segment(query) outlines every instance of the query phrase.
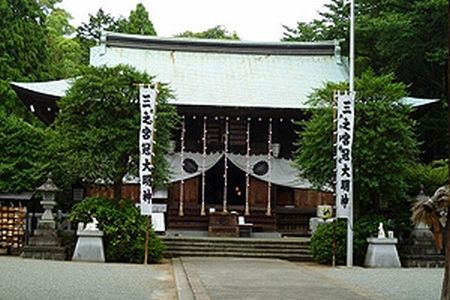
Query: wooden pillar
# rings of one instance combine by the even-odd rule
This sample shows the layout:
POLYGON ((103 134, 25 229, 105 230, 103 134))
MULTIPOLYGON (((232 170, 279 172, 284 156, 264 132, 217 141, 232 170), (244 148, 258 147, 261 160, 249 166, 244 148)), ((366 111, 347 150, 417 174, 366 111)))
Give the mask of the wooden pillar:
POLYGON ((225 126, 224 147, 224 180, 223 201, 223 212, 227 212, 227 184, 228 164, 228 149, 229 129, 229 119, 227 116, 225 119, 225 126))
MULTIPOLYGON (((184 169, 183 170, 184 164, 184 160, 185 140, 185 117, 183 114, 182 119, 181 138, 180 157, 181 163, 180 161, 181 173, 183 173, 184 169)), ((179 197, 180 195, 179 204, 179 216, 184 216, 184 179, 181 179, 180 186, 180 192, 179 197)))
POLYGON ((205 207, 205 164, 206 158, 207 152, 206 154, 207 148, 207 139, 206 141, 207 135, 207 118, 205 115, 203 118, 203 135, 202 139, 203 143, 203 147, 202 166, 202 181, 201 185, 202 193, 202 198, 200 215, 202 216, 206 216, 205 207))
POLYGON ((272 190, 271 181, 271 173, 272 169, 271 165, 272 153, 272 118, 269 118, 268 131, 268 156, 267 161, 268 159, 268 171, 267 200, 266 214, 267 216, 271 216, 271 188, 272 190))
POLYGON ((251 117, 247 118, 246 139, 246 175, 245 173, 246 180, 246 187, 245 208, 245 213, 244 211, 245 216, 246 216, 250 215, 249 200, 250 177, 250 150, 251 152, 250 143, 250 131, 251 117))

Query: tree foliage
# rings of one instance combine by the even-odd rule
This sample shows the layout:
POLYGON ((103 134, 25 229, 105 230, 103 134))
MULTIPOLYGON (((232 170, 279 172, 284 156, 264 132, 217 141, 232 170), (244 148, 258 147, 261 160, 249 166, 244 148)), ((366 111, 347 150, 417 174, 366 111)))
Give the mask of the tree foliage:
POLYGON ((149 14, 144 5, 139 3, 134 10, 131 11, 128 19, 122 17, 116 18, 111 15, 100 8, 95 15, 89 14, 89 20, 87 23, 83 23, 76 29, 77 37, 81 45, 86 64, 89 60, 89 49, 100 42, 101 34, 104 31, 118 32, 132 34, 156 35, 156 31, 154 28, 153 24, 149 18, 149 14))
POLYGON ((15 95, 9 85, 9 81, 35 81, 39 79, 45 79, 47 74, 48 53, 46 41, 45 15, 40 6, 35 0, 22 0, 18 1, 8 0, 0 0, 0 100, 0 106, 10 112, 19 113, 24 114, 23 107, 19 106, 15 95))
POLYGON ((13 115, 8 115, 0 110, 0 147, 1 151, 0 160, 0 192, 4 193, 15 192, 34 191, 36 187, 45 181, 45 176, 49 166, 46 154, 46 140, 48 137, 46 131, 32 125, 13 115))
MULTIPOLYGON (((410 109, 398 100, 406 95, 404 83, 394 83, 392 75, 376 76, 370 71, 361 75, 355 82, 358 91, 355 106, 355 136, 353 148, 354 178, 354 193, 355 205, 360 207, 361 214, 376 212, 401 203, 407 199, 407 167, 415 162, 417 154, 417 143, 413 131, 413 122, 409 116, 410 109)), ((334 176, 333 143, 333 121, 331 103, 333 90, 342 90, 347 88, 345 84, 328 83, 324 88, 316 91, 310 98, 310 103, 316 107, 311 112, 311 119, 302 123, 303 130, 299 132, 298 148, 294 155, 295 162, 305 177, 312 181, 318 187, 332 185, 334 176), (329 103, 326 108, 318 108, 324 103, 329 103)))
POLYGON ((120 32, 132 34, 150 35, 152 36, 157 35, 156 31, 154 28, 153 24, 149 18, 149 14, 144 5, 140 3, 138 3, 135 9, 130 12, 128 19, 120 19, 118 22, 118 31, 120 32))
MULTIPOLYGON (((56 119, 54 125, 57 134, 53 147, 56 159, 69 178, 82 178, 88 181, 93 182, 100 179, 115 185, 115 198, 120 199, 121 185, 123 176, 128 173, 137 174, 138 155, 139 111, 139 100, 137 83, 150 83, 154 79, 147 74, 139 72, 131 66, 120 65, 110 68, 105 66, 99 67, 89 67, 82 76, 76 80, 68 91, 66 96, 61 99, 58 104, 61 110, 56 119)), ((168 166, 164 157, 169 146, 170 134, 177 120, 177 116, 174 107, 166 103, 171 96, 168 86, 160 85, 157 110, 155 155, 154 162, 155 167, 154 176, 155 185, 160 186, 165 183, 168 175, 168 166)))
POLYGON ((82 48, 78 40, 70 37, 75 32, 75 28, 69 23, 71 17, 69 13, 62 9, 58 8, 52 10, 48 16, 45 23, 48 33, 47 37, 48 41, 49 58, 52 63, 48 65, 49 71, 49 75, 51 79, 63 79, 77 76, 81 73, 81 69, 83 66, 83 55, 82 48))
POLYGON ((316 19, 308 23, 304 22, 297 22, 296 28, 291 28, 285 25, 282 26, 285 30, 282 40, 287 41, 312 41, 335 40, 333 39, 342 40, 347 39, 349 24, 348 18, 349 12, 349 6, 346 4, 347 0, 333 0, 329 3, 324 5, 325 9, 324 11, 319 12, 320 19, 316 19))
POLYGON ((187 31, 181 33, 176 36, 178 37, 197 38, 204 39, 219 39, 238 40, 240 39, 236 32, 229 33, 227 29, 223 26, 219 25, 214 27, 213 27, 201 32, 197 32, 187 31))
MULTIPOLYGON (((446 91, 446 73, 448 29, 447 0, 420 0, 416 1, 400 0, 360 0, 355 3, 356 18, 355 23, 356 61, 356 73, 360 74, 370 68, 378 74, 394 73, 397 79, 407 85, 410 94, 417 97, 445 99, 446 91)), ((344 41, 343 53, 347 52, 348 38, 348 1, 340 0, 332 0, 320 14, 320 18, 308 23, 298 23, 296 28, 285 27, 284 40, 291 41, 310 41, 339 39, 344 41)), ((447 157, 447 146, 438 145, 441 137, 446 135, 446 122, 445 105, 443 101, 423 113, 418 117, 419 125, 417 129, 420 140, 424 142, 422 159, 427 162, 447 157)))

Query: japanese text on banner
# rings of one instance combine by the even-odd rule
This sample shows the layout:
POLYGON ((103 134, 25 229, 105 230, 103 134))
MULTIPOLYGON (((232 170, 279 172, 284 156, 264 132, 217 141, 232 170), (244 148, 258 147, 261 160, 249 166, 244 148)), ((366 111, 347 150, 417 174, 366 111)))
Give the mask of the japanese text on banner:
POLYGON ((336 214, 338 218, 350 218, 351 214, 353 194, 353 182, 352 177, 353 173, 352 162, 352 148, 354 124, 354 98, 350 95, 338 95, 337 100, 338 104, 337 115, 338 120, 337 121, 336 170, 336 214))
POLYGON ((140 107, 141 119, 139 141, 140 161, 139 165, 140 187, 140 207, 142 215, 151 215, 152 211, 152 206, 153 186, 152 179, 153 165, 152 160, 154 140, 154 130, 157 90, 146 86, 140 86, 140 107))

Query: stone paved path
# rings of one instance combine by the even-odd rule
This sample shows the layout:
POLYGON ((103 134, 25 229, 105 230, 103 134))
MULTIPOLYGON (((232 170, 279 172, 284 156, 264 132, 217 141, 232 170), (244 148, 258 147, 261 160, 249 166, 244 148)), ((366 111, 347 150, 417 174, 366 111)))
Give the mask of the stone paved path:
POLYGON ((344 267, 333 268, 315 265, 313 268, 315 272, 326 277, 327 279, 347 286, 351 285, 354 289, 362 291, 369 290, 373 293, 381 296, 385 299, 406 300, 435 300, 440 299, 440 294, 444 271, 443 268, 439 269, 431 268, 406 268, 384 269, 371 269, 359 267, 348 268, 344 267))
POLYGON ((309 263, 296 263, 279 260, 239 258, 205 257, 186 257, 174 259, 172 265, 169 260, 162 264, 145 266, 129 264, 66 262, 35 260, 0 255, 0 300, 59 299, 123 299, 127 300, 144 299, 170 300, 175 299, 185 300, 232 299, 280 299, 361 300, 365 299, 426 300, 439 299, 443 269, 368 269, 359 267, 347 268, 343 267, 333 268, 309 263))
POLYGON ((360 300, 365 299, 383 299, 377 295, 360 289, 356 289, 329 278, 324 274, 316 272, 313 268, 303 267, 297 264, 281 260, 230 258, 205 258, 183 257, 181 261, 193 291, 197 299, 282 299, 319 299, 323 300, 332 299, 360 300))
POLYGON ((77 299, 123 299, 127 300, 144 299, 166 300, 177 299, 176 287, 171 263, 144 266, 131 264, 93 263, 23 259, 18 257, 0 256, 0 300, 68 299, 72 300, 77 299))

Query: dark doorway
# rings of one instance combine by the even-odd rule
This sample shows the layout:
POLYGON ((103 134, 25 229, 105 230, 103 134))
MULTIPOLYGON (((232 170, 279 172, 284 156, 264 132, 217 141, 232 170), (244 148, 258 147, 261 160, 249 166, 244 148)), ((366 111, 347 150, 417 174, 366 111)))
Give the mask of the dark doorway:
POLYGON ((223 158, 214 166, 206 172, 205 181, 205 204, 223 204, 223 188, 224 182, 223 178, 224 170, 224 162, 223 158))
MULTIPOLYGON (((206 172, 205 183, 206 181, 205 192, 205 202, 208 204, 212 204, 223 205, 224 175, 224 158, 222 158, 215 166, 206 172)), ((227 201, 228 205, 245 205, 245 173, 228 161, 227 192, 227 201)))
POLYGON ((245 173, 234 165, 229 162, 228 167, 228 182, 227 186, 228 202, 229 205, 245 205, 245 173))

